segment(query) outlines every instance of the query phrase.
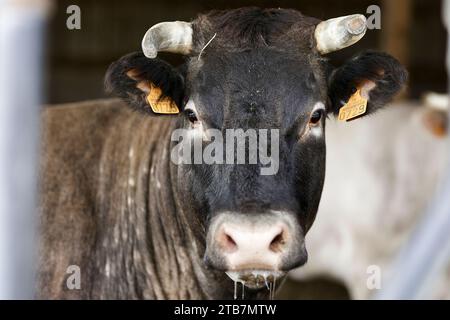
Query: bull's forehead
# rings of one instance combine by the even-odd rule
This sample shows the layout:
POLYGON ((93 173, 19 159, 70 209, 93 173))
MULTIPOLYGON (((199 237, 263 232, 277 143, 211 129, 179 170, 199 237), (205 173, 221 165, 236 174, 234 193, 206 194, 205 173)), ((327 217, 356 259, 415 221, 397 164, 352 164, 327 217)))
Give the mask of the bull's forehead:
POLYGON ((323 102, 326 90, 321 62, 306 54, 292 54, 269 48, 267 49, 249 50, 241 52, 211 52, 200 59, 195 59, 191 64, 192 73, 189 79, 190 92, 196 104, 197 110, 207 119, 222 127, 247 127, 256 128, 281 127, 288 125, 289 121, 303 114, 308 114, 319 100, 323 102))

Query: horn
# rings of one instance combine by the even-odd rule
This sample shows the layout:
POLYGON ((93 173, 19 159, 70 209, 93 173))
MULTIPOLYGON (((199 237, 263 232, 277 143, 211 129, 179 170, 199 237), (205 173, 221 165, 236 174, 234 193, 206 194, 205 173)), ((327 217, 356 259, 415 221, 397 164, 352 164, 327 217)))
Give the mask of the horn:
POLYGON ((185 54, 190 54, 192 47, 192 28, 191 23, 179 21, 173 22, 163 22, 155 25, 146 32, 142 41, 142 49, 146 57, 151 58, 156 58, 158 52, 167 52, 185 54))
POLYGON ((343 49, 356 43, 365 35, 367 28, 366 19, 364 15, 356 14, 332 19, 324 21, 318 24, 315 30, 315 37, 317 44, 317 49, 321 54, 325 54, 343 49))

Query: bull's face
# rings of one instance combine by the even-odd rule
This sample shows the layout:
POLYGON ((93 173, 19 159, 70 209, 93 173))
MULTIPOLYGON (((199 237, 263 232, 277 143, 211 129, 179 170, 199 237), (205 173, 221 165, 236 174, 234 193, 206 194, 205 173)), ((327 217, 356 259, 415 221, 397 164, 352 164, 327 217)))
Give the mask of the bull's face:
MULTIPOLYGON (((306 17, 295 11, 277 10, 239 9, 232 11, 201 16, 191 24, 179 22, 159 24, 148 31, 143 42, 145 56, 139 53, 128 55, 111 66, 106 79, 109 88, 123 98, 133 107, 152 113, 146 98, 155 87, 159 87, 182 111, 177 127, 185 133, 180 141, 195 147, 183 150, 184 161, 176 162, 176 172, 180 180, 178 188, 189 207, 205 227, 206 233, 200 237, 206 249, 204 256, 206 264, 214 269, 226 271, 232 278, 254 288, 264 287, 268 275, 271 280, 306 262, 307 256, 304 239, 315 218, 321 195, 325 173, 325 122, 327 115, 338 114, 340 109, 356 91, 368 102, 365 115, 375 112, 396 94, 405 81, 406 72, 395 59, 385 54, 369 52, 359 55, 337 69, 332 68, 322 55, 352 45, 363 36, 366 30, 364 17, 358 15, 322 22, 306 17), (188 56, 186 64, 178 71, 156 57, 158 51, 180 52, 188 56), (205 152, 212 142, 216 142, 213 152, 205 152)), ((178 148, 177 142, 173 142, 171 147, 178 148)))
MULTIPOLYGON (((187 83, 188 101, 184 109, 188 117, 183 126, 199 139, 207 135, 210 128, 218 129, 223 137, 224 164, 185 166, 188 184, 196 203, 206 218, 207 246, 205 257, 207 263, 217 269, 239 271, 246 277, 247 286, 253 282, 244 274, 248 271, 259 270, 284 271, 289 270, 306 262, 307 256, 304 241, 304 236, 314 220, 323 186, 325 167, 325 141, 324 132, 326 112, 326 85, 323 67, 319 57, 291 56, 271 48, 263 47, 257 49, 241 52, 222 53, 209 51, 203 54, 202 60, 192 59, 187 83), (247 133, 243 144, 239 145, 232 134, 239 131, 247 133), (271 155, 269 162, 257 158, 260 152, 271 155), (237 157, 239 151, 244 151, 246 158, 239 165, 237 157), (227 161, 227 152, 232 154, 233 161, 227 161), (250 158, 253 150, 256 154, 252 164, 250 158), (234 140, 236 146, 231 150, 234 140)), ((266 281, 261 281, 253 286, 264 285, 266 281)))

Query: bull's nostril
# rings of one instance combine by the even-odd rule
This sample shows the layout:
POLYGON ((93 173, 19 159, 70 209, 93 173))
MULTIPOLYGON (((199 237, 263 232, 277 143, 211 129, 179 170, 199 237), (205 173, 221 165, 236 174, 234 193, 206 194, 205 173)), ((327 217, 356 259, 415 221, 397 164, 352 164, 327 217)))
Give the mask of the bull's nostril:
POLYGON ((284 232, 282 231, 278 234, 277 234, 271 242, 269 247, 271 251, 276 252, 280 252, 282 249, 285 243, 284 232))
POLYGON ((226 248, 230 250, 233 250, 237 248, 237 245, 233 238, 229 235, 227 233, 226 238, 226 248))
POLYGON ((238 247, 237 242, 236 244, 235 240, 232 238, 233 237, 224 231, 223 231, 219 233, 218 242, 219 244, 222 248, 224 250, 227 252, 231 252, 235 251, 238 247))

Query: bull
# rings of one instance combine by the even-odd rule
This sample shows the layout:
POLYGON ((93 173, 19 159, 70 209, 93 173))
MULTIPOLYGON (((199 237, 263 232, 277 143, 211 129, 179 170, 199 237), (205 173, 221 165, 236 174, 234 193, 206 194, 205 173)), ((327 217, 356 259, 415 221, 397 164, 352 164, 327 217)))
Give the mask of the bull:
MULTIPOLYGON (((343 49, 359 41, 367 31, 364 15, 354 15, 322 21, 306 16, 295 10, 244 8, 199 15, 193 22, 164 22, 149 28, 142 42, 142 52, 128 54, 110 66, 105 77, 106 89, 121 99, 88 102, 50 108, 43 112, 43 148, 41 162, 41 233, 38 298, 161 299, 229 299, 236 295, 236 283, 241 283, 246 298, 266 298, 282 280, 288 271, 305 264, 307 260, 305 236, 314 222, 324 184, 326 151, 324 130, 327 117, 338 115, 342 107, 357 93, 365 103, 361 118, 374 113, 388 103, 405 84, 407 73, 398 61, 388 54, 371 51, 361 53, 335 68, 325 55, 343 49), (221 132, 231 129, 277 130, 279 163, 275 174, 261 174, 263 163, 229 164, 174 163, 171 153, 176 143, 170 137, 177 128, 189 133, 188 138, 206 146, 209 140, 203 138, 211 128, 221 132), (157 57, 160 51, 185 55, 185 63, 177 69, 157 57), (79 267, 81 280, 78 290, 67 289, 68 265, 79 267)), ((256 147, 246 143, 245 150, 256 147)))

